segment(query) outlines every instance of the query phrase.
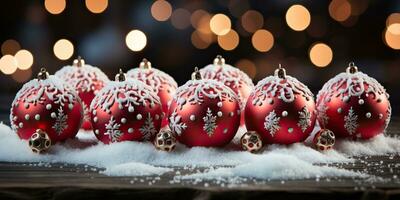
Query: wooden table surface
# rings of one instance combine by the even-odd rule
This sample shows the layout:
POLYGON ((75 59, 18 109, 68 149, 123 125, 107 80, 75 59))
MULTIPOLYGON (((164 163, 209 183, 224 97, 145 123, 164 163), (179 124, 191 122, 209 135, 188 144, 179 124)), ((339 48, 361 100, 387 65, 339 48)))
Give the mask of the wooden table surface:
MULTIPOLYGON (((136 198, 142 199, 248 199, 261 198, 265 199, 269 198, 300 199, 387 199, 400 200, 400 154, 395 155, 375 156, 367 156, 357 157, 357 162, 337 165, 343 168, 367 173, 374 176, 368 179, 356 178, 329 178, 277 181, 271 181, 248 179, 238 184, 222 184, 216 180, 196 183, 182 181, 178 182, 171 182, 176 173, 184 174, 195 169, 182 169, 176 168, 174 172, 170 172, 161 176, 137 177, 110 177, 99 173, 101 169, 85 165, 33 163, 18 163, 0 162, 0 199, 128 199, 136 198)), ((400 118, 392 120, 388 130, 389 135, 400 134, 400 118)))

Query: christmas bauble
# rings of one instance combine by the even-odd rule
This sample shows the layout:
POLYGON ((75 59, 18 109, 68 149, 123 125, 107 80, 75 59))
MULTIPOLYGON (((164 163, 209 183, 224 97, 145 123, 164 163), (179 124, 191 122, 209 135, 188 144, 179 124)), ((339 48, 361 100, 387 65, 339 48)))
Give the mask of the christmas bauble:
MULTIPOLYGON (((214 60, 213 64, 208 65, 200 70, 201 75, 203 79, 211 79, 216 80, 221 82, 231 89, 237 94, 240 101, 240 105, 243 112, 247 100, 250 93, 254 86, 253 82, 246 73, 237 68, 225 63, 225 59, 219 55, 214 60)), ((244 115, 242 115, 241 124, 244 124, 244 115)))
POLYGON ((275 76, 269 76, 258 82, 248 99, 245 110, 245 121, 247 129, 251 131, 255 131, 259 133, 263 139, 264 143, 290 144, 303 141, 309 136, 314 127, 316 119, 316 111, 312 93, 307 87, 295 78, 287 75, 284 68, 279 67, 275 72, 275 76))
MULTIPOLYGON (((168 111, 168 107, 177 88, 177 84, 173 78, 169 75, 164 72, 152 67, 150 62, 146 59, 144 59, 140 64, 139 68, 135 68, 128 71, 127 74, 128 78, 132 78, 141 81, 145 83, 153 89, 160 99, 162 106, 163 116, 166 116, 168 111)), ((165 117, 162 121, 162 127, 168 125, 168 119, 165 117)))
POLYGON ((347 137, 367 139, 375 136, 384 132, 390 120, 391 112, 391 108, 388 95, 382 85, 378 81, 359 71, 353 62, 349 64, 347 71, 339 74, 327 82, 319 92, 317 98, 318 120, 322 128, 327 128, 334 132, 337 137, 347 137))
POLYGON ((39 129, 44 132, 49 136, 52 144, 75 136, 81 126, 83 115, 81 100, 75 92, 66 86, 65 82, 53 75, 50 76, 43 67, 37 78, 30 81, 23 85, 22 89, 18 91, 12 105, 10 115, 11 126, 21 139, 28 139, 39 129))
POLYGON ((322 151, 330 149, 334 146, 335 142, 335 136, 333 132, 327 129, 321 129, 314 135, 313 142, 315 146, 316 149, 322 151))
POLYGON ((80 98, 81 98, 84 112, 84 119, 82 124, 82 128, 86 130, 90 130, 92 128, 90 120, 89 107, 93 98, 98 91, 103 88, 105 83, 109 81, 108 77, 98 68, 87 64, 85 64, 84 60, 79 57, 74 60, 72 66, 65 66, 55 73, 56 76, 63 80, 72 88, 76 91, 80 98))
POLYGON ((195 146, 215 147, 219 146, 223 146, 229 143, 234 136, 238 128, 240 121, 240 109, 238 97, 231 89, 220 82, 208 79, 201 79, 201 75, 197 70, 192 75, 192 79, 182 86, 178 88, 170 106, 169 115, 169 125, 176 137, 178 141, 190 147, 195 146))
POLYGON ((241 145, 243 150, 245 150, 249 152, 254 153, 258 151, 262 148, 262 140, 259 134, 254 131, 249 131, 242 135, 242 136, 240 140, 241 145))
POLYGON ((165 151, 169 152, 174 150, 176 145, 176 139, 173 134, 170 130, 161 130, 156 136, 154 140, 154 146, 155 146, 157 150, 165 151))
POLYGON ((96 137, 102 142, 107 144, 112 142, 129 141, 137 141, 153 139, 160 129, 162 116, 162 109, 160 100, 152 88, 140 81, 126 78, 124 73, 122 71, 116 76, 116 80, 108 82, 103 89, 98 92, 92 102, 90 108, 92 125, 96 137))

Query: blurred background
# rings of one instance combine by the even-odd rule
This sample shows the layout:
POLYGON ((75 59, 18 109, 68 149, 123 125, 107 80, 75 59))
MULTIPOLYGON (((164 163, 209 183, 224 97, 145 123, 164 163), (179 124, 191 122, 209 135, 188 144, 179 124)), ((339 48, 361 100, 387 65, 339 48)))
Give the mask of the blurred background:
POLYGON ((153 66, 166 72, 175 78, 179 85, 183 84, 189 79, 194 66, 202 67, 212 62, 216 55, 221 54, 231 64, 243 70, 252 78, 254 83, 266 76, 271 75, 280 62, 288 73, 306 84, 316 94, 325 82, 337 74, 344 71, 350 61, 354 61, 360 70, 375 78, 384 85, 391 96, 392 106, 395 114, 399 113, 400 63, 400 0, 321 0, 317 1, 305 0, 270 0, 266 1, 252 0, 221 0, 211 1, 197 0, 157 1, 143 0, 40 0, 15 0, 1 2, 0 11, 0 43, 1 47, 0 72, 1 112, 7 115, 12 99, 23 83, 35 77, 41 67, 46 67, 52 74, 63 66, 72 64, 72 60, 78 56, 82 56, 88 64, 99 66, 112 80, 119 67, 126 71, 137 66, 144 56, 151 61, 153 66))

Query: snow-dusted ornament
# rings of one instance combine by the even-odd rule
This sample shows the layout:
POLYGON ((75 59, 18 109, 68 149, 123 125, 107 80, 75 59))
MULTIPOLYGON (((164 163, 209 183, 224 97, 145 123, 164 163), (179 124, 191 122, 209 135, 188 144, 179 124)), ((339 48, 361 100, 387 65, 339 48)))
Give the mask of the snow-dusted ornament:
POLYGON ((95 135, 102 142, 107 144, 112 142, 129 141, 136 140, 134 141, 151 140, 159 132, 161 125, 161 121, 162 109, 160 100, 156 93, 147 85, 140 81, 132 79, 127 79, 124 73, 120 70, 119 74, 116 75, 115 81, 111 81, 106 84, 104 88, 97 93, 90 106, 91 119, 95 135))
POLYGON ((90 120, 90 116, 89 109, 91 102, 96 94, 109 80, 107 76, 97 67, 86 64, 84 60, 80 56, 74 60, 72 65, 68 65, 63 67, 55 73, 55 75, 66 82, 68 86, 75 90, 81 99, 82 101, 84 112, 84 120, 82 124, 82 128, 86 130, 91 130, 92 128, 90 120))
POLYGON ((78 96, 74 91, 70 89, 64 81, 55 76, 49 74, 43 67, 37 77, 23 85, 16 95, 11 107, 10 116, 11 126, 21 139, 33 139, 30 137, 38 131, 47 135, 52 144, 71 138, 75 137, 81 125, 83 117, 83 110, 80 98, 78 96))
POLYGON ((390 120, 391 113, 391 109, 389 100, 389 96, 383 86, 375 79, 359 71, 352 61, 345 72, 339 74, 325 83, 323 87, 319 92, 317 96, 317 100, 318 120, 322 128, 328 129, 334 132, 337 137, 348 137, 360 139, 368 139, 384 132, 390 120))
POLYGON ((261 135, 264 143, 289 144, 304 141, 309 135, 314 127, 316 119, 316 111, 313 94, 306 86, 295 78, 287 75, 285 69, 280 66, 275 71, 274 76, 269 76, 258 82, 251 93, 246 104, 245 111, 245 122, 248 131, 255 131, 261 135))
MULTIPOLYGON (((237 68, 231 65, 225 63, 225 59, 222 56, 218 55, 214 60, 213 64, 210 64, 199 70, 203 79, 211 79, 216 80, 221 82, 225 85, 230 88, 237 94, 240 101, 241 111, 243 111, 247 100, 254 85, 252 81, 248 75, 244 72, 237 68)), ((241 125, 244 125, 244 115, 242 115, 241 120, 241 125)))
POLYGON ((200 72, 196 68, 191 80, 187 82, 182 86, 178 88, 170 106, 169 115, 169 125, 174 135, 178 141, 188 146, 201 146, 212 147, 223 146, 229 143, 236 133, 240 123, 240 107, 238 97, 231 89, 220 82, 210 79, 202 79, 200 72))
POLYGON ((152 88, 157 95, 160 99, 162 106, 162 110, 164 114, 162 116, 164 117, 162 121, 162 127, 168 125, 168 118, 165 117, 168 112, 168 107, 178 86, 175 80, 171 76, 164 72, 158 69, 154 68, 148 60, 144 58, 140 64, 138 68, 131 69, 127 73, 127 77, 141 81, 145 83, 152 88))

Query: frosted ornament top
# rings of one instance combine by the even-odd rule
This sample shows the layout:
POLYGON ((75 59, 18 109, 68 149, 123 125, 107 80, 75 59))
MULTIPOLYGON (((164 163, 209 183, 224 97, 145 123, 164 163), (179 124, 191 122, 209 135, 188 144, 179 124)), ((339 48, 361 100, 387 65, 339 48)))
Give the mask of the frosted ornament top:
POLYGON ((144 82, 152 88, 157 94, 160 90, 164 90, 169 89, 164 87, 164 83, 172 88, 177 89, 178 86, 176 82, 171 76, 166 73, 151 66, 151 62, 144 58, 142 62, 140 64, 139 68, 135 68, 130 70, 127 72, 127 76, 130 78, 136 79, 144 82))
POLYGON ((276 97, 282 100, 287 103, 292 103, 295 99, 295 95, 298 94, 305 97, 306 99, 313 98, 313 94, 308 87, 299 81, 295 78, 288 75, 286 75, 286 70, 279 65, 279 68, 275 70, 274 76, 269 76, 265 78, 258 82, 250 96, 255 96, 251 104, 261 106, 267 98, 272 98, 276 97))
MULTIPOLYGON (((200 71, 202 78, 207 79, 212 79, 217 80, 222 82, 227 86, 233 88, 240 88, 244 85, 246 85, 252 88, 254 85, 252 81, 248 75, 244 72, 237 68, 225 63, 225 59, 221 56, 219 54, 214 60, 213 64, 210 64, 200 70, 200 71)), ((241 99, 244 98, 240 91, 241 90, 238 90, 238 94, 241 99)))
POLYGON ((54 100, 55 103, 62 106, 67 105, 72 108, 74 102, 76 101, 77 95, 74 91, 70 89, 64 81, 53 75, 49 75, 46 69, 42 68, 38 75, 37 79, 30 80, 29 82, 25 83, 21 89, 17 93, 13 102, 13 106, 15 106, 15 103, 22 100, 27 108, 31 104, 44 104, 45 100, 44 94, 51 100, 54 100))
POLYGON ((336 94, 332 91, 338 91, 337 96, 340 96, 342 101, 348 101, 351 96, 360 97, 364 94, 368 96, 370 94, 374 94, 373 98, 376 98, 381 95, 385 95, 389 99, 389 95, 381 84, 375 79, 359 71, 357 67, 351 62, 345 72, 343 72, 337 75, 324 84, 323 88, 320 90, 316 98, 319 99, 322 97, 324 102, 327 102, 336 94))
POLYGON ((132 79, 125 79, 125 74, 120 70, 119 74, 116 75, 115 81, 111 81, 103 88, 99 92, 93 100, 91 104, 91 109, 95 109, 99 107, 106 112, 111 112, 110 108, 116 101, 120 109, 127 106, 129 110, 133 112, 135 106, 145 106, 150 105, 152 108, 156 103, 161 105, 159 97, 153 92, 152 88, 140 81, 132 79))
POLYGON ((209 79, 202 79, 197 67, 196 66, 195 71, 192 75, 192 80, 190 80, 183 85, 178 88, 174 97, 174 101, 175 100, 179 106, 183 106, 185 103, 196 104, 200 104, 204 102, 204 97, 211 98, 209 99, 214 99, 218 98, 221 102, 226 100, 231 102, 238 101, 238 97, 230 88, 226 86, 222 83, 215 80, 209 79))
POLYGON ((95 84, 99 84, 99 81, 104 84, 109 81, 108 77, 97 67, 86 64, 84 60, 80 56, 74 60, 72 65, 65 66, 54 74, 62 79, 70 85, 82 91, 83 92, 87 92, 95 90, 95 84))

